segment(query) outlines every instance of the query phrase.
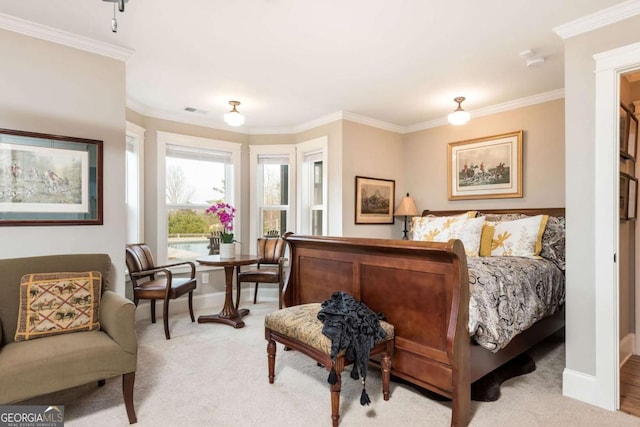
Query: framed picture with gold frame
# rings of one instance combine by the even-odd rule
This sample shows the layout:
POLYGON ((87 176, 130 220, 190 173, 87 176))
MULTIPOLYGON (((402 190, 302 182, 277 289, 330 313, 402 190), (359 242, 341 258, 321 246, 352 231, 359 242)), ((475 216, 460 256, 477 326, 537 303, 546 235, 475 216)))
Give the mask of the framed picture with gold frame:
POLYGON ((523 154, 523 130, 513 132, 451 143, 448 144, 448 200, 509 198, 518 198, 523 197, 523 154))

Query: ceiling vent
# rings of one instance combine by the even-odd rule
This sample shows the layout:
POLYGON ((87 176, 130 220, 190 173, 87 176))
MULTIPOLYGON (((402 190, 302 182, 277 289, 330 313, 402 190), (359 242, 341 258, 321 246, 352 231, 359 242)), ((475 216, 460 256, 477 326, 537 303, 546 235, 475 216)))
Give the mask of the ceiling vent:
POLYGON ((191 113, 207 114, 208 112, 208 111, 192 107, 185 107, 184 110, 191 113))

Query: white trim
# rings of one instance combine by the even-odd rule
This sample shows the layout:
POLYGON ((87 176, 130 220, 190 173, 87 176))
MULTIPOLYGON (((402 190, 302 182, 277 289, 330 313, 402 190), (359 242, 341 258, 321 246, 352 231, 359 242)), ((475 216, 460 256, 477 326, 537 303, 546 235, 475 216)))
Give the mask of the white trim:
POLYGON ((620 350, 620 354, 619 361, 620 367, 632 356, 635 345, 635 333, 629 333, 621 340, 619 346, 620 350))
POLYGON ((137 164, 138 172, 138 225, 137 223, 138 231, 138 242, 144 242, 144 205, 145 207, 144 190, 144 158, 145 137, 146 129, 138 125, 128 121, 126 121, 126 134, 132 134, 138 137, 138 166, 137 164))
POLYGON ((617 410, 619 406, 619 359, 620 355, 619 326, 619 265, 613 260, 619 250, 618 194, 619 190, 619 139, 618 135, 619 85, 621 74, 635 68, 640 67, 640 42, 594 55, 596 65, 595 110, 595 138, 593 142, 595 163, 594 178, 595 197, 594 216, 595 229, 594 256, 596 260, 594 277, 595 289, 595 365, 597 392, 594 404, 609 410, 617 410))
MULTIPOLYGON (((245 127, 235 128, 224 126, 218 126, 211 122, 211 118, 206 116, 199 116, 187 117, 183 114, 152 109, 138 102, 128 98, 127 103, 128 108, 144 116, 190 124, 216 129, 232 131, 237 133, 259 135, 282 135, 295 134, 341 120, 346 120, 401 134, 406 134, 422 130, 448 125, 447 117, 443 117, 407 126, 401 126, 350 112, 346 111, 335 112, 293 127, 285 128, 249 128, 245 127)), ((472 118, 490 115, 526 107, 564 98, 564 87, 550 91, 470 111, 472 118)))
MULTIPOLYGON (((161 131, 157 131, 157 161, 156 165, 157 175, 157 242, 157 257, 158 263, 167 263, 167 245, 165 244, 168 240, 166 198, 166 147, 167 143, 203 148, 212 147, 219 149, 228 151, 232 153, 233 174, 232 192, 233 196, 232 203, 241 216, 242 212, 241 203, 242 202, 241 193, 242 184, 241 177, 241 150, 242 144, 238 143, 167 132, 161 131)), ((237 227, 234 233, 237 240, 242 242, 241 227, 237 227)))
POLYGON ((366 125, 388 131, 399 133, 407 133, 407 128, 409 127, 396 125, 385 121, 378 120, 354 113, 344 111, 342 119, 366 125))
POLYGON ((640 13, 640 0, 630 0, 610 7, 589 15, 582 17, 570 22, 556 27, 552 29, 560 38, 565 39, 597 29, 625 19, 631 17, 640 13))
POLYGON ((135 51, 127 48, 107 43, 68 32, 2 13, 0 13, 0 28, 44 40, 64 45, 126 62, 132 57, 135 51))
MULTIPOLYGON (((494 105, 470 111, 472 119, 478 117, 486 116, 539 104, 555 100, 564 98, 564 88, 554 90, 494 105)), ((440 118, 405 127, 403 133, 409 133, 436 127, 448 125, 447 117, 440 118)))
POLYGON ((591 404, 596 405, 597 385, 596 377, 565 368, 563 372, 562 386, 563 390, 562 391, 563 395, 591 404))
MULTIPOLYGON (((297 166, 297 176, 296 180, 297 192, 300 196, 297 200, 296 209, 296 233, 311 234, 311 230, 310 217, 306 216, 310 209, 311 203, 310 199, 311 195, 307 183, 302 181, 307 179, 309 171, 303 171, 305 164, 304 160, 305 154, 314 152, 321 151, 323 164, 323 235, 331 235, 329 228, 329 208, 331 202, 328 197, 329 191, 329 172, 330 166, 328 160, 328 136, 324 136, 296 144, 297 166)), ((343 218, 335 218, 336 221, 341 221, 343 218)))
POLYGON ((250 217, 249 253, 257 253, 257 245, 258 231, 260 227, 259 223, 262 219, 260 208, 257 199, 262 193, 257 187, 257 179, 258 157, 262 154, 287 154, 289 158, 289 209, 287 230, 281 230, 282 233, 292 230, 296 230, 297 187, 297 182, 296 175, 297 171, 296 162, 296 146, 289 144, 284 144, 280 145, 249 145, 249 163, 250 171, 249 175, 250 189, 250 204, 249 219, 250 217))

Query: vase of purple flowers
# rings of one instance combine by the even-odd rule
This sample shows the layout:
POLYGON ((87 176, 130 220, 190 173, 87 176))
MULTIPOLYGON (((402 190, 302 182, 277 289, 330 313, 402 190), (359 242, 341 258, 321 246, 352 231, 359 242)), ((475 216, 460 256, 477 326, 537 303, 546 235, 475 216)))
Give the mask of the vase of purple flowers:
POLYGON ((234 227, 233 222, 235 216, 236 210, 234 207, 227 203, 219 202, 206 209, 206 214, 212 214, 217 216, 223 229, 220 233, 221 242, 220 247, 220 258, 231 258, 235 257, 235 242, 233 230, 234 227))

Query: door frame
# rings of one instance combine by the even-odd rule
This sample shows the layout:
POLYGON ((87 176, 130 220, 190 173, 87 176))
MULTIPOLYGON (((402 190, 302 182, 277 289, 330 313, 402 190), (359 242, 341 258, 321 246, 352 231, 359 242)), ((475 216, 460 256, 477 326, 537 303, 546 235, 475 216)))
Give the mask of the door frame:
POLYGON ((619 410, 620 393, 619 388, 619 270, 617 261, 619 246, 619 136, 618 115, 620 99, 620 79, 622 74, 640 67, 640 42, 593 55, 596 63, 595 118, 595 159, 594 172, 595 204, 594 208, 595 220, 595 319, 595 351, 596 359, 597 405, 610 410, 619 410))

